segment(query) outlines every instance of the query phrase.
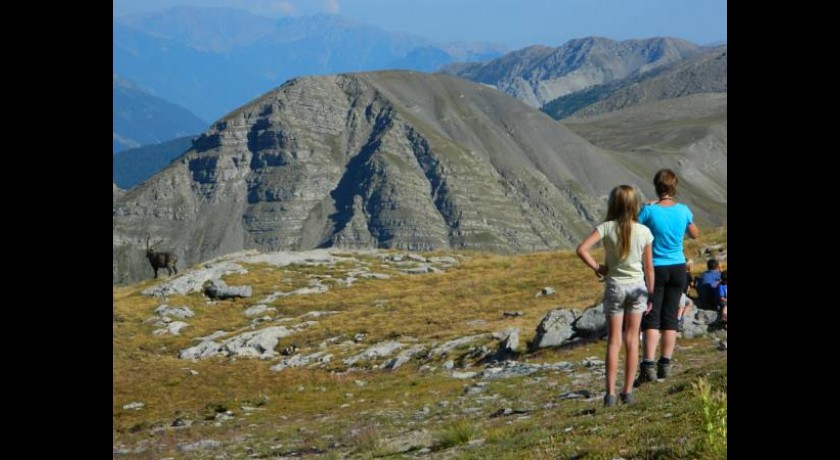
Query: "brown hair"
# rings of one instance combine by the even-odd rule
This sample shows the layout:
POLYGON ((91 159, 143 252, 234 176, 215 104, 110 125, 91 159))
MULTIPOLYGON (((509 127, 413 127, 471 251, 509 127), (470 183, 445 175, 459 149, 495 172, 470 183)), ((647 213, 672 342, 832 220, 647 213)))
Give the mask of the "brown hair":
POLYGON ((656 174, 653 180, 656 192, 658 196, 666 195, 675 196, 677 189, 678 179, 675 173, 669 169, 661 169, 656 174))
POLYGON ((632 186, 626 185, 619 185, 611 191, 608 202, 607 221, 616 221, 616 229, 618 236, 618 244, 619 260, 623 260, 628 256, 630 249, 630 241, 634 222, 638 220, 640 204, 635 190, 632 186))

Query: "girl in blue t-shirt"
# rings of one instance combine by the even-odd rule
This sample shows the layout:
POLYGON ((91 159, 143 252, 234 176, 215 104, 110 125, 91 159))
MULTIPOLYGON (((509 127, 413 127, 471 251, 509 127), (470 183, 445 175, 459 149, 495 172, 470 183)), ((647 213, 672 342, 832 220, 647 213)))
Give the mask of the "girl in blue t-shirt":
POLYGON ((693 214, 687 206, 677 202, 675 198, 678 181, 676 174, 667 168, 656 172, 653 183, 659 199, 643 207, 639 216, 639 222, 649 228, 654 236, 653 249, 653 260, 655 279, 651 310, 643 317, 641 327, 643 331, 643 359, 640 365, 640 374, 636 384, 668 378, 671 370, 671 358, 675 348, 678 325, 678 308, 686 278, 686 261, 683 250, 683 238, 687 232, 692 239, 699 237, 699 230, 693 223, 693 214), (654 359, 661 339, 661 357, 655 364, 654 359))

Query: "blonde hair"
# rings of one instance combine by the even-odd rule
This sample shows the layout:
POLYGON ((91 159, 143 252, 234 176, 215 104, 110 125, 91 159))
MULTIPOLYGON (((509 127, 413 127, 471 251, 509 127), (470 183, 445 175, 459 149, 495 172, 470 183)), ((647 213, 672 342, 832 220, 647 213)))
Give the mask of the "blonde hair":
POLYGON ((633 227, 633 223, 638 221, 638 217, 640 206, 638 196, 634 188, 628 185, 619 185, 612 190, 609 196, 607 216, 606 221, 616 221, 616 231, 618 236, 617 247, 619 254, 619 260, 626 259, 630 251, 630 243, 633 227))

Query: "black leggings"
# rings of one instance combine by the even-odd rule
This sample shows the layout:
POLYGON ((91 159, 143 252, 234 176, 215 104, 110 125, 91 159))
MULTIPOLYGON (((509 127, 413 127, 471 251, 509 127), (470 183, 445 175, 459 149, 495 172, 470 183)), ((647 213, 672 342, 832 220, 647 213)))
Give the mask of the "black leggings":
POLYGON ((682 294, 686 278, 686 267, 684 263, 674 265, 654 266, 654 293, 652 299, 652 310, 642 317, 641 330, 655 329, 660 330, 678 330, 678 320, 677 316, 679 301, 682 294))

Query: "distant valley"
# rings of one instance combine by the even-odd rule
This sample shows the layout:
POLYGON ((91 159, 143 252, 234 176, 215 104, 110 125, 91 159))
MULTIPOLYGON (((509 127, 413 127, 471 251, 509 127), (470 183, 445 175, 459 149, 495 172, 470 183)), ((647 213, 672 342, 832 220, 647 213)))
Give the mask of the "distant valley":
POLYGON ((187 110, 157 97, 135 83, 114 74, 113 79, 113 152, 139 147, 143 145, 160 143, 174 138, 204 131, 208 125, 187 110))

